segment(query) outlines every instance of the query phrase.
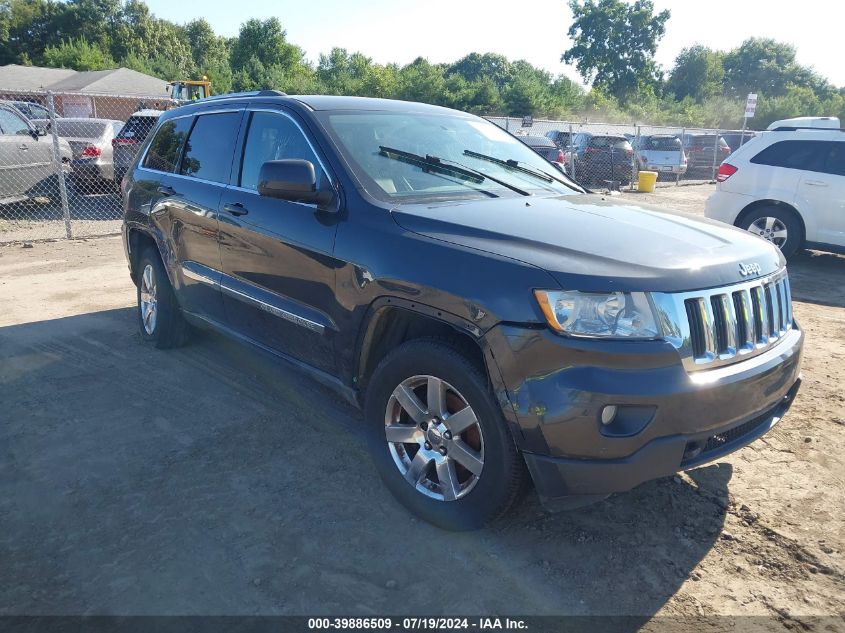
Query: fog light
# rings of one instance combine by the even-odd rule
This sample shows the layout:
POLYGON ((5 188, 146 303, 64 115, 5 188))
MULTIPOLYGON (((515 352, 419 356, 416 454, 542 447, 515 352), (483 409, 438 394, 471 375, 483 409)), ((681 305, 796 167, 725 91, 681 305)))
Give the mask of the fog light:
POLYGON ((603 425, 607 425, 611 424, 614 420, 616 416, 617 412, 617 405, 608 405, 603 408, 601 414, 601 421, 603 425))

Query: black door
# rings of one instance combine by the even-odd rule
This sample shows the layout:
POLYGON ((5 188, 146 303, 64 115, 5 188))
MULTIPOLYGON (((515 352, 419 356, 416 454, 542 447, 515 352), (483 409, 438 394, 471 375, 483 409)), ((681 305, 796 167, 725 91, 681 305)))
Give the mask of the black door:
MULTIPOLYGON (((243 111, 237 110, 175 119, 164 123, 151 144, 147 158, 160 155, 157 149, 159 135, 172 123, 174 134, 188 137, 181 152, 177 151, 176 165, 173 172, 161 180, 160 189, 163 196, 158 205, 157 220, 168 235, 173 249, 172 258, 178 280, 177 289, 181 306, 188 312, 220 322, 224 320, 223 306, 219 288, 221 266, 217 212, 222 192, 230 177, 235 144, 243 111)), ((172 147, 179 146, 165 134, 160 141, 167 154, 165 162, 171 161, 172 147)))
POLYGON ((259 169, 265 161, 294 158, 309 160, 314 164, 319 186, 331 186, 327 172, 303 129, 291 115, 278 111, 257 110, 247 113, 248 122, 239 174, 235 184, 223 192, 220 208, 220 243, 223 271, 221 286, 227 319, 233 329, 259 343, 331 374, 336 374, 333 347, 335 328, 331 315, 336 304, 334 291, 336 263, 332 256, 337 215, 319 211, 314 204, 290 202, 261 196, 256 192, 259 169))

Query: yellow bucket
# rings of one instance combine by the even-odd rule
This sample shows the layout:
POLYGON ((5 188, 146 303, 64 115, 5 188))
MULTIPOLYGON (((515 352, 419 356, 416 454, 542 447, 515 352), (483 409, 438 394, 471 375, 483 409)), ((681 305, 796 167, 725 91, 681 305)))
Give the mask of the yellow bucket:
POLYGON ((654 171, 640 171, 638 181, 638 191, 648 193, 654 192, 657 179, 658 173, 654 171))

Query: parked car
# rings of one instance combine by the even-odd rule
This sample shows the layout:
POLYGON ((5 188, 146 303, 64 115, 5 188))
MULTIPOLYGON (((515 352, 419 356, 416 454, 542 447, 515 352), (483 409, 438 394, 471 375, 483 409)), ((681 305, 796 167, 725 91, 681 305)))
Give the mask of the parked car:
POLYGON ((701 133, 691 133, 683 135, 683 146, 687 158, 688 170, 712 170, 719 165, 721 161, 731 153, 731 148, 722 137, 715 134, 701 133))
POLYGON ((805 248, 845 253, 845 131, 841 130, 839 120, 827 117, 814 119, 810 127, 806 118, 778 121, 772 124, 771 128, 737 150, 718 169, 716 190, 706 199, 705 216, 743 228, 773 243, 788 257, 805 248))
POLYGON ((660 174, 672 174, 681 175, 687 172, 687 160, 680 140, 677 136, 668 134, 657 134, 639 137, 635 150, 636 159, 640 170, 656 171, 660 174))
POLYGON ((743 132, 723 132, 721 135, 729 147, 731 153, 737 150, 740 146, 745 144, 752 140, 756 137, 757 133, 753 131, 747 131, 743 132))
MULTIPOLYGON (((56 120, 56 134, 67 141, 72 151, 72 168, 74 180, 79 184, 90 186, 104 182, 114 182, 113 141, 124 125, 122 121, 106 119, 84 118, 63 118, 56 120)), ((46 127, 47 121, 37 121, 46 127)))
POLYGON ((562 163, 564 159, 564 154, 563 150, 559 149, 552 140, 544 136, 529 135, 518 137, 524 143, 547 160, 553 162, 562 163))
MULTIPOLYGON (((13 106, 8 103, 0 103, 0 205, 38 197, 47 197, 58 201, 59 188, 57 163, 54 159, 54 148, 53 139, 42 126, 33 125, 13 106)), ((59 139, 59 157, 61 168, 67 173, 71 168, 71 148, 64 139, 59 139)))
POLYGON ((140 146, 145 140, 163 112, 159 110, 143 109, 132 114, 111 142, 113 149, 113 170, 116 183, 120 183, 129 167, 132 163, 140 146))
MULTIPOLYGON (((273 90, 208 98, 164 113, 125 179, 123 239, 136 295, 140 339, 161 349, 183 344, 192 325, 216 329, 298 367, 363 407, 363 427, 374 463, 388 489, 413 513, 450 530, 475 528, 508 511, 529 475, 545 504, 558 508, 598 500, 641 483, 720 458, 763 435, 781 419, 798 390, 803 333, 793 320, 784 257, 772 245, 731 227, 589 194, 508 133, 476 116, 435 106, 390 100, 329 96, 289 97, 273 90)), ((325 486, 331 464, 313 462, 325 486)), ((307 449, 299 437, 277 452, 307 449)))
MULTIPOLYGON (((15 100, 5 102, 12 105, 22 114, 31 121, 36 120, 49 119, 49 112, 47 108, 40 104, 34 102, 15 100)), ((58 114, 55 118, 61 118, 58 114)))
POLYGON ((560 149, 566 151, 571 146, 571 136, 569 131, 551 130, 544 135, 551 140, 560 149))
POLYGON ((589 133, 579 133, 574 136, 572 151, 574 157, 565 156, 567 167, 574 162, 575 179, 586 184, 602 184, 608 181, 615 181, 623 185, 630 184, 633 174, 632 160, 633 156, 633 149, 630 142, 623 135, 605 135, 589 133))

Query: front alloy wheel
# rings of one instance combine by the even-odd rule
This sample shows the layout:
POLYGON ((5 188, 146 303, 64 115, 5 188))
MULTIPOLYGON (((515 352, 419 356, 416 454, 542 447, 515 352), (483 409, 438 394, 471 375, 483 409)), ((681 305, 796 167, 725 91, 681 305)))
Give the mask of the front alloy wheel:
POLYGON ((454 501, 467 495, 478 482, 484 467, 484 444, 482 431, 475 413, 464 397, 449 383, 437 377, 428 375, 415 375, 401 382, 394 390, 388 401, 385 414, 385 435, 393 461, 406 481, 417 491, 438 501, 454 501))
POLYGON ((775 217, 765 216, 757 219, 751 223, 747 230, 752 233, 760 236, 780 248, 787 242, 788 236, 788 230, 785 224, 779 219, 775 217))
POLYGON ((390 351, 373 371, 366 388, 365 415, 368 427, 368 439, 374 464, 383 481, 396 499, 417 516, 448 530, 466 530, 481 527, 505 513, 523 492, 526 469, 482 365, 466 345, 448 340, 423 338, 407 341, 390 351))

